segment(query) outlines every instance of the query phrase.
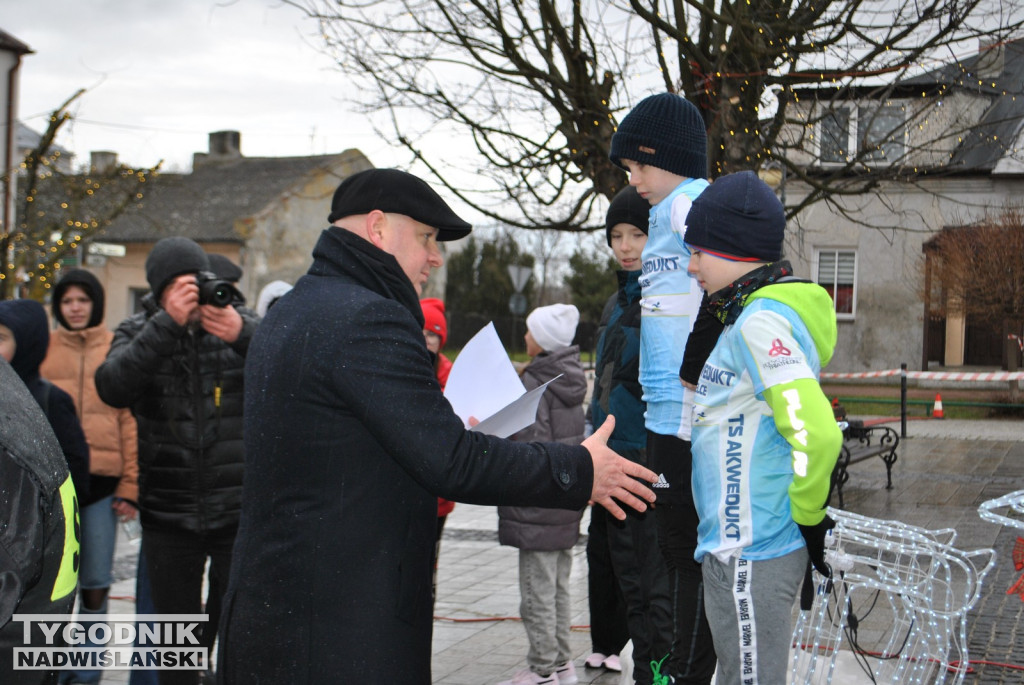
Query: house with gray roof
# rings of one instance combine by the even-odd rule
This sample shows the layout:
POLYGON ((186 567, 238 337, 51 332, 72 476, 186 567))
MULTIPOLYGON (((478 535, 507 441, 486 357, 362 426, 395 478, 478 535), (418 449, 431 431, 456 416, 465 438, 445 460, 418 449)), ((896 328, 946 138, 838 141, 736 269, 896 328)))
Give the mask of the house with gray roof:
MULTIPOLYGON (((186 236, 200 243, 208 253, 222 254, 244 270, 238 286, 253 307, 262 287, 275 279, 292 283, 310 267, 312 247, 326 225, 332 194, 343 178, 373 166, 359 150, 351 149, 338 154, 303 157, 244 157, 241 152, 239 132, 223 131, 209 134, 209 151, 195 154, 191 173, 157 173, 147 182, 141 203, 127 210, 90 241, 98 247, 85 246, 85 265, 102 281, 107 293, 107 326, 111 328, 138 309, 141 298, 148 290, 143 263, 156 240, 170 236, 186 236)), ((93 159, 93 165, 117 163, 111 152, 93 159)))
MULTIPOLYGON (((1024 200, 1024 38, 998 45, 982 46, 975 55, 939 65, 930 71, 882 87, 804 90, 780 139, 787 143, 787 158, 798 162, 804 177, 782 178, 789 207, 811 192, 810 182, 828 176, 856 180, 874 167, 888 165, 898 171, 881 179, 874 190, 816 203, 800 211, 787 228, 787 255, 798 273, 823 285, 834 296, 840 336, 830 372, 864 372, 898 368, 904 361, 910 370, 968 366, 1008 366, 1010 354, 1006 332, 953 313, 944 293, 925 292, 926 244, 941 232, 972 225, 1024 200)), ((1009 321, 1006 325, 1019 328, 1023 323, 1009 321)))

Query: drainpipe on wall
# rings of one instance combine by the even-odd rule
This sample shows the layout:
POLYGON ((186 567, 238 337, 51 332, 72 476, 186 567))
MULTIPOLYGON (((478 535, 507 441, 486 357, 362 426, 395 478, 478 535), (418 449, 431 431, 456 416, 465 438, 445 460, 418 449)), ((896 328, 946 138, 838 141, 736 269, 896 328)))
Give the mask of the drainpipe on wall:
MULTIPOLYGON (((13 66, 8 70, 7 79, 7 111, 5 112, 6 138, 5 158, 3 160, 3 168, 8 175, 4 182, 2 222, 3 231, 8 235, 8 241, 11 233, 11 222, 14 180, 13 165, 13 151, 15 140, 15 109, 16 95, 15 91, 16 75, 20 67, 21 55, 13 52, 15 61, 13 66)), ((6 278, 0 284, 0 299, 6 299, 9 285, 6 278)), ((9 257, 10 242, 0 257, 6 261, 9 257)))

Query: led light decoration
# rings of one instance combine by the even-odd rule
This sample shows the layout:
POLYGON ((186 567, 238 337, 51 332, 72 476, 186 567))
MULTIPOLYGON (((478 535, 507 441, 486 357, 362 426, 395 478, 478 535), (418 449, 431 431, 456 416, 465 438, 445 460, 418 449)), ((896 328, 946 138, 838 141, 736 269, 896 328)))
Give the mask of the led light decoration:
POLYGON ((952 529, 931 530, 896 521, 875 519, 831 508, 827 511, 837 524, 827 540, 826 559, 834 569, 831 582, 816 574, 812 608, 798 612, 793 637, 792 682, 812 684, 832 683, 840 650, 848 650, 866 674, 866 682, 918 685, 962 683, 968 669, 966 615, 979 598, 983 580, 994 564, 995 552, 989 548, 967 552, 953 547, 957 532, 952 529))
MULTIPOLYGON (((1019 490, 997 498, 983 502, 979 507, 978 513, 983 520, 1001 525, 1020 529, 1024 527, 1024 490, 1019 490), (998 513, 1001 509, 1005 509, 1006 513, 998 513)), ((1018 537, 1015 543, 1012 555, 1015 570, 1020 571, 1024 570, 1024 538, 1018 537)), ((1024 574, 1008 588, 1006 594, 1017 594, 1024 602, 1024 574)))

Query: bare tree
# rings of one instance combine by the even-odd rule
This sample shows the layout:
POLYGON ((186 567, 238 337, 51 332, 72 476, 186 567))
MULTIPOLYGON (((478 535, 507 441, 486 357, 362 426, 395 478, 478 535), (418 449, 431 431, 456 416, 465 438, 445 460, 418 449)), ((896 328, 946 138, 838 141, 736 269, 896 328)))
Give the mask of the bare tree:
MULTIPOLYGON (((830 102, 843 100, 856 90, 882 104, 902 80, 983 40, 997 42, 1021 27, 1018 7, 1009 0, 926 0, 920 4, 870 0, 672 0, 285 0, 319 21, 320 35, 341 69, 355 82, 348 96, 362 112, 383 114, 391 130, 380 135, 396 141, 452 191, 482 214, 512 227, 591 230, 599 226, 604 205, 597 197, 609 198, 625 183, 626 175, 606 157, 618 118, 644 95, 665 90, 684 94, 702 109, 708 129, 711 176, 773 163, 811 188, 788 206, 790 216, 814 201, 871 190, 887 179, 908 177, 909 150, 885 165, 865 164, 885 151, 889 123, 882 114, 842 163, 812 170, 798 153, 814 146, 815 123, 834 116, 830 102)), ((912 118, 925 121, 929 113, 920 107, 912 118)), ((947 128, 940 136, 947 140, 959 132, 947 128)))
POLYGON ((54 143, 59 130, 72 117, 68 107, 86 91, 80 89, 51 114, 48 126, 34 150, 28 153, 20 167, 11 173, 18 173, 17 224, 12 230, 0 234, 0 255, 5 256, 0 267, 0 300, 18 295, 39 298, 53 285, 62 262, 76 255, 84 241, 97 235, 127 208, 142 201, 144 184, 160 167, 138 170, 114 164, 108 168, 68 173, 62 172, 57 164, 60 153, 54 143))
POLYGON ((1024 231, 1024 209, 1018 206, 1006 208, 975 224, 947 229, 939 233, 926 244, 921 283, 926 284, 922 295, 931 310, 972 320, 996 330, 1002 330, 1007 324, 1018 327, 1024 322, 1024 231))

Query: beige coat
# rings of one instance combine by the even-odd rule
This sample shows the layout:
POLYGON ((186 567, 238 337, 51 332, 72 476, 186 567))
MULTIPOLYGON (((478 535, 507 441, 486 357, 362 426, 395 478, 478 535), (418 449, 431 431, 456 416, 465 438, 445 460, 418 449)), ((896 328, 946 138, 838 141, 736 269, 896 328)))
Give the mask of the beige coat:
POLYGON ((90 449, 90 474, 121 478, 113 495, 134 502, 138 500, 137 431, 136 422, 129 409, 116 409, 102 402, 97 393, 94 380, 95 369, 105 360, 114 334, 99 325, 79 331, 71 331, 61 327, 52 333, 48 353, 40 369, 41 375, 71 395, 90 449))

